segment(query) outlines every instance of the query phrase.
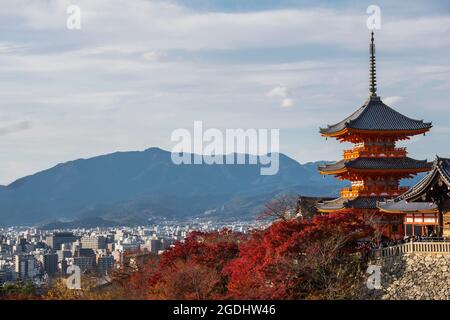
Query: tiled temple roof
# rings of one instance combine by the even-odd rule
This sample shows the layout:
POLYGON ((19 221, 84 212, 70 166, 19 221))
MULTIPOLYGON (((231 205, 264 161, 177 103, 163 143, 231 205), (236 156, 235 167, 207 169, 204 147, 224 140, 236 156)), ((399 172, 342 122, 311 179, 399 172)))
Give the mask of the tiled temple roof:
POLYGON ((364 197, 360 196, 362 197, 357 197, 353 199, 338 198, 330 201, 325 201, 317 205, 317 209, 324 211, 333 211, 340 210, 345 208, 366 209, 377 209, 377 203, 386 199, 383 197, 364 197))
POLYGON ((385 212, 400 213, 408 212, 412 213, 416 212, 433 211, 437 210, 437 205, 433 203, 427 202, 408 202, 404 200, 392 200, 384 202, 379 202, 378 207, 380 210, 385 212))
POLYGON ((362 157, 352 160, 343 160, 333 163, 322 166, 319 166, 319 170, 324 173, 337 171, 346 168, 358 169, 371 170, 386 170, 423 169, 423 171, 428 171, 431 167, 433 165, 425 160, 416 160, 408 157, 398 158, 367 158, 362 157))
POLYGON ((431 170, 425 177, 414 186, 401 196, 399 198, 403 200, 409 200, 413 199, 417 197, 421 194, 426 192, 433 184, 437 177, 440 177, 443 182, 450 188, 450 159, 437 157, 435 161, 433 162, 431 170))
POLYGON ((427 193, 428 190, 436 183, 437 179, 441 179, 442 183, 445 183, 450 190, 450 159, 437 157, 433 163, 431 171, 420 181, 406 192, 394 200, 379 203, 378 206, 381 211, 390 212, 427 212, 437 210, 437 205, 430 202, 416 202, 422 195, 427 193))
POLYGON ((362 130, 379 131, 412 131, 429 130, 432 126, 432 122, 425 122, 421 120, 414 120, 396 111, 382 102, 379 97, 370 97, 364 105, 351 115, 340 122, 320 129, 321 134, 325 135, 340 132, 346 128, 362 130))

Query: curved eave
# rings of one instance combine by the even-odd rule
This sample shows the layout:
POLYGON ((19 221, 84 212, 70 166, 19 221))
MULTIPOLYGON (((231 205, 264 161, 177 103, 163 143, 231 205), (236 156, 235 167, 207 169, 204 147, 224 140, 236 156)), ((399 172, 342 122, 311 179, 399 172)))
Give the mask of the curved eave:
POLYGON ((450 180, 444 169, 439 165, 439 159, 438 157, 434 164, 431 172, 403 195, 402 194, 401 198, 409 201, 416 201, 421 198, 423 194, 427 193, 428 190, 437 177, 438 174, 443 181, 450 189, 450 180))
POLYGON ((321 127, 320 131, 321 135, 325 137, 340 137, 347 134, 349 132, 348 129, 349 128, 343 128, 345 129, 335 132, 329 132, 331 133, 323 132, 328 129, 322 129, 321 127))
POLYGON ((429 171, 429 168, 411 168, 399 169, 391 168, 383 169, 385 168, 379 169, 359 168, 345 167, 344 168, 337 170, 327 171, 319 170, 320 174, 327 175, 334 175, 346 173, 353 173, 351 172, 358 173, 388 173, 386 172, 393 173, 402 173, 406 174, 411 173, 418 173, 425 172, 429 171))
POLYGON ((376 205, 381 212, 387 213, 398 214, 424 213, 437 213, 438 211, 437 205, 433 203, 423 203, 411 202, 404 200, 393 200, 395 201, 380 202, 376 205))
POLYGON ((409 189, 406 193, 399 197, 402 199, 409 201, 415 201, 421 197, 423 193, 427 190, 432 182, 435 178, 438 171, 436 167, 431 170, 427 176, 426 176, 414 186, 409 189))
POLYGON ((441 177, 446 184, 450 189, 450 178, 445 171, 441 166, 439 166, 437 167, 441 177))
POLYGON ((389 210, 379 207, 378 209, 382 212, 386 213, 397 214, 417 213, 435 213, 439 212, 435 209, 423 210, 407 211, 409 210, 389 210))
POLYGON ((317 207, 316 207, 318 212, 325 213, 329 213, 345 211, 347 208, 344 207, 339 209, 324 209, 317 207))
POLYGON ((387 172, 394 173, 392 172, 399 173, 412 173, 416 172, 418 173, 422 172, 426 172, 430 170, 429 168, 404 168, 400 169, 390 168, 368 169, 364 168, 351 168, 351 167, 346 171, 351 172, 364 173, 368 172, 373 173, 383 173, 387 172))
POLYGON ((321 135, 325 137, 339 138, 343 138, 349 134, 372 135, 400 136, 412 136, 422 134, 427 132, 431 129, 432 125, 427 128, 414 130, 368 130, 358 129, 347 127, 339 131, 333 132, 322 132, 327 129, 321 129, 321 135))
POLYGON ((344 168, 337 170, 327 171, 319 170, 320 174, 327 175, 333 175, 345 173, 347 172, 347 168, 344 167, 344 168))
POLYGON ((325 213, 338 212, 346 209, 345 203, 344 199, 340 198, 335 198, 337 199, 317 203, 316 207, 319 212, 325 213))

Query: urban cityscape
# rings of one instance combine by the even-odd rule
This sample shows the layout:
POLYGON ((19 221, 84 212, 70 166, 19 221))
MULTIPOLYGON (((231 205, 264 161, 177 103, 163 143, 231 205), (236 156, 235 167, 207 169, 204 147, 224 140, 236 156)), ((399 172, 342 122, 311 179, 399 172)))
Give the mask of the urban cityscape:
POLYGON ((42 230, 37 227, 18 226, 14 227, 0 227, 0 286, 18 282, 29 282, 37 289, 48 286, 55 277, 67 277, 67 270, 69 266, 74 265, 79 267, 82 273, 107 280, 109 272, 114 269, 120 269, 127 254, 137 253, 150 256, 159 255, 179 241, 183 241, 190 232, 195 231, 211 232, 225 229, 236 232, 246 233, 252 229, 262 229, 268 222, 259 220, 245 222, 241 221, 223 223, 197 220, 188 224, 174 221, 164 221, 157 225, 132 227, 90 228, 84 228, 57 230, 42 230))

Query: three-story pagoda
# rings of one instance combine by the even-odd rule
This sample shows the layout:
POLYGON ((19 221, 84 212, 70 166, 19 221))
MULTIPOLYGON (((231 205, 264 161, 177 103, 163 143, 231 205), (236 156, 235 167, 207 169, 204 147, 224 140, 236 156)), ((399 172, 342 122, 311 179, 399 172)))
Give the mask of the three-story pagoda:
POLYGON ((351 187, 342 189, 340 197, 334 200, 319 203, 317 207, 320 212, 335 212, 339 211, 358 214, 367 220, 371 219, 381 234, 394 239, 403 237, 403 215, 381 212, 377 207, 377 203, 386 199, 397 197, 409 189, 400 186, 399 181, 404 178, 411 178, 418 173, 430 170, 432 164, 425 160, 421 161, 408 157, 406 148, 400 148, 396 146, 396 142, 408 139, 412 136, 423 134, 430 130, 432 124, 419 120, 415 120, 405 116, 383 103, 377 92, 374 33, 372 32, 370 48, 370 69, 369 96, 364 105, 342 121, 320 129, 321 136, 335 138, 341 142, 349 142, 355 144, 352 149, 344 151, 342 160, 319 167, 319 171, 323 174, 333 175, 340 179, 351 181, 351 187))

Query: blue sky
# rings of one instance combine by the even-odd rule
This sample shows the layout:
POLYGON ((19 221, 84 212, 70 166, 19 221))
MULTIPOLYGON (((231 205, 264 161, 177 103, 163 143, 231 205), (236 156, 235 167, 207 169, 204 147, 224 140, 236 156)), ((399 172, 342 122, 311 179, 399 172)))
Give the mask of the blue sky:
POLYGON ((301 162, 340 159, 344 145, 320 137, 318 127, 339 121, 362 105, 368 94, 368 54, 369 32, 366 27, 366 7, 374 3, 381 7, 382 25, 376 36, 377 47, 378 91, 386 103, 408 116, 434 122, 432 133, 407 141, 411 157, 432 159, 436 153, 450 158, 450 120, 449 114, 450 88, 450 7, 447 1, 349 1, 189 0, 167 1, 123 0, 0 0, 0 184, 6 184, 18 178, 69 160, 117 151, 140 150, 153 146, 171 149, 170 133, 177 128, 192 129, 194 120, 202 120, 207 128, 280 128, 281 151, 301 162), (71 4, 78 4, 82 11, 82 30, 68 30, 66 9, 71 4))

